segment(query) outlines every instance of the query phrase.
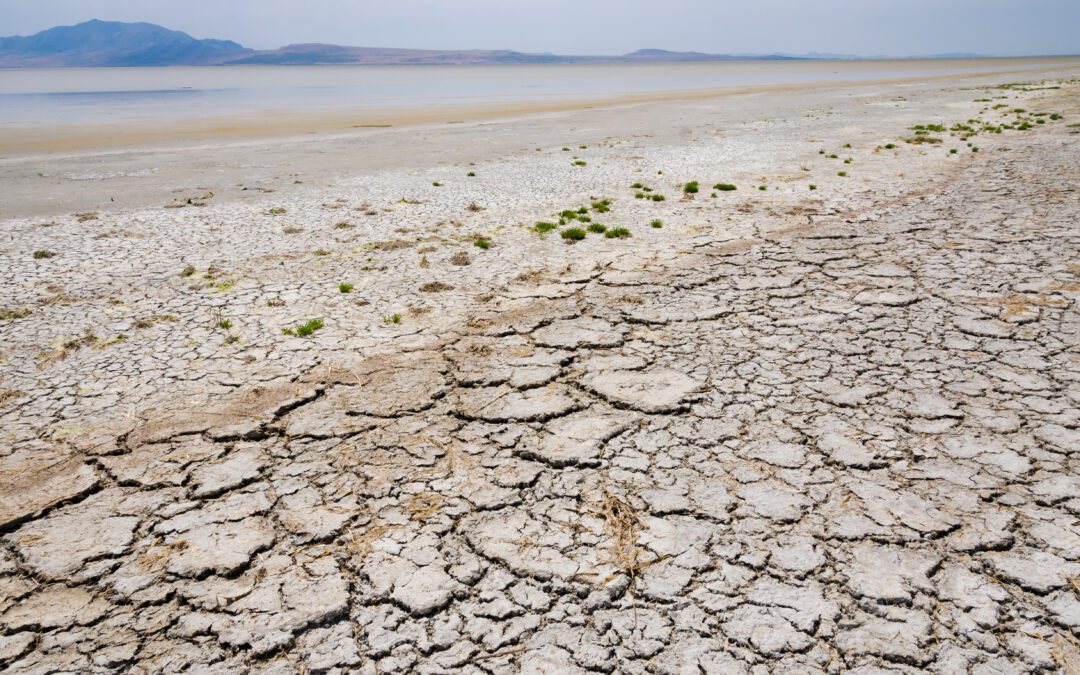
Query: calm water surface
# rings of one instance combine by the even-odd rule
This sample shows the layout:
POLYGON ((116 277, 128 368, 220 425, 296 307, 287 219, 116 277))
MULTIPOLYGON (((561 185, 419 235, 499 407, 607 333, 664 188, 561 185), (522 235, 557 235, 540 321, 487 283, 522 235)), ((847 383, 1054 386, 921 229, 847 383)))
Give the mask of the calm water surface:
POLYGON ((853 81, 972 73, 1041 67, 1047 63, 967 60, 893 61, 738 62, 662 64, 450 66, 284 66, 73 69, 0 69, 0 127, 29 127, 300 111, 489 105, 603 98, 762 85, 853 81))

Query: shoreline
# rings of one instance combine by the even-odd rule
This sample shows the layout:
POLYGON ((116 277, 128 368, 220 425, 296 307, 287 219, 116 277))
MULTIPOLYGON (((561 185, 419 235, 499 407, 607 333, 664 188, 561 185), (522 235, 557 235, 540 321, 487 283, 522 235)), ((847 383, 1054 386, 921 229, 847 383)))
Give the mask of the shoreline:
MULTIPOLYGON (((1027 78, 1080 66, 1080 57, 1023 58, 1019 59, 987 59, 997 63, 1033 62, 1041 67, 1029 69, 1011 68, 967 73, 867 79, 834 80, 697 89, 674 90, 652 93, 591 98, 572 98, 541 102, 459 106, 440 106, 437 110, 421 111, 414 106, 324 111, 280 112, 258 115, 251 114, 100 124, 0 128, 0 162, 22 161, 42 156, 56 157, 58 153, 83 154, 87 153, 162 148, 174 149, 197 143, 255 142, 354 133, 367 129, 397 129, 433 125, 504 120, 525 116, 652 103, 696 101, 748 95, 944 82, 952 80, 967 81, 1013 74, 1027 78)), ((879 61, 905 66, 926 61, 914 60, 909 62, 879 61)), ((930 61, 936 65, 950 65, 946 60, 930 61)))

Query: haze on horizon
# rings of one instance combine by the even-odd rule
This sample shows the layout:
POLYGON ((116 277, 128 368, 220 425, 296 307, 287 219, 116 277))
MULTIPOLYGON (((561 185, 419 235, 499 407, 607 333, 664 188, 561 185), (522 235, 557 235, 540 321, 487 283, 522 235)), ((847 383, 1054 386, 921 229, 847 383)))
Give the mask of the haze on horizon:
POLYGON ((391 6, 372 0, 314 0, 306 4, 289 0, 107 0, 0 0, 0 35, 27 35, 58 25, 69 25, 92 19, 155 23, 202 38, 230 39, 256 49, 271 49, 292 43, 318 42, 357 46, 441 49, 504 49, 565 54, 619 54, 645 48, 722 53, 828 53, 897 56, 950 53, 1017 55, 1080 54, 1080 2, 1073 0, 822 0, 812 3, 801 0, 674 0, 664 2, 629 0, 401 0, 391 6))

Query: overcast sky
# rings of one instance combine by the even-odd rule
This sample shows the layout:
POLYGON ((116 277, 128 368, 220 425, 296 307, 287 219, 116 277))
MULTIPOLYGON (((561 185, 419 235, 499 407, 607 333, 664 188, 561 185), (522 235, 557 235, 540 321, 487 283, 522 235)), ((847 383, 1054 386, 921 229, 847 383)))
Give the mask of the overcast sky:
POLYGON ((153 22, 197 36, 232 39, 254 48, 272 48, 295 42, 325 42, 358 46, 452 49, 477 48, 577 54, 615 54, 645 48, 731 53, 808 52, 903 55, 957 52, 1009 55, 1080 53, 1080 0, 390 0, 0 0, 0 35, 29 34, 54 26, 94 19, 153 22))

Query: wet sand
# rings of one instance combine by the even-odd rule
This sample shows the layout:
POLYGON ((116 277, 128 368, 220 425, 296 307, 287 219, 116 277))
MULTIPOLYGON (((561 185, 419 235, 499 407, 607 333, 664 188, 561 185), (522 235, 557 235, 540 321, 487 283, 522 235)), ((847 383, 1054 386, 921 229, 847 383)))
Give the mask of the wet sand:
MULTIPOLYGON (((855 86, 897 85, 952 80, 959 81, 1013 74, 1029 80, 1064 67, 1080 65, 1080 57, 1048 57, 1042 58, 821 62, 746 62, 737 67, 805 70, 801 77, 812 79, 790 83, 673 90, 641 94, 574 97, 544 101, 466 105, 439 104, 327 110, 262 111, 257 114, 232 114, 220 116, 188 116, 180 105, 176 114, 159 119, 73 125, 53 124, 0 129, 0 159, 14 156, 79 151, 106 151, 151 145, 230 141, 311 134, 344 133, 363 128, 453 123, 514 117, 535 113, 571 111, 589 107, 709 99, 723 96, 833 89, 855 86), (868 79, 857 76, 867 67, 879 71, 896 71, 897 76, 868 79), (909 71, 962 71, 968 69, 980 71, 966 74, 955 73, 908 75, 909 71), (815 73, 832 70, 839 79, 813 79, 815 73)), ((674 68, 708 68, 708 64, 678 64, 674 68)))

